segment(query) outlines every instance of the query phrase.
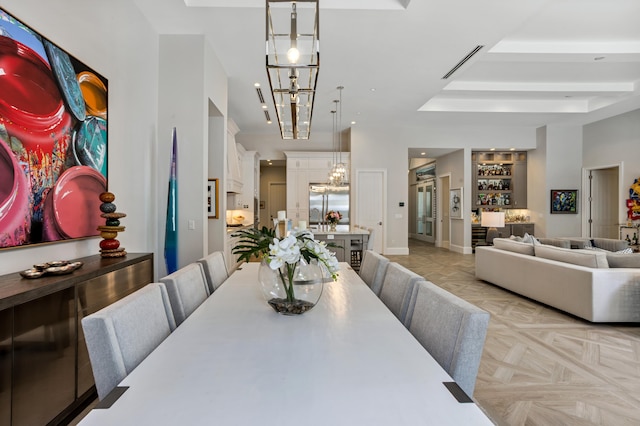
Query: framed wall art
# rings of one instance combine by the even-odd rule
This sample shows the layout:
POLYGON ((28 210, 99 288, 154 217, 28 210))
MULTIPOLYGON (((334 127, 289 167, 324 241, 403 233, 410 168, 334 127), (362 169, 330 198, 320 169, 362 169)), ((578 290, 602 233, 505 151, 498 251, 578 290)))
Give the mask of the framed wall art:
POLYGON ((564 190, 552 189, 550 192, 550 196, 551 214, 577 214, 577 206, 578 190, 564 190))
POLYGON ((463 219, 463 187, 450 189, 450 193, 449 212, 450 218, 455 219, 463 219))
POLYGON ((209 218, 218 219, 219 217, 219 211, 218 206, 219 202, 218 195, 218 187, 219 179, 215 178, 209 178, 206 186, 207 190, 207 214, 209 218))
POLYGON ((99 195, 107 189, 107 99, 108 80, 0 7, 0 116, 0 248, 4 248, 98 236, 97 226, 104 224, 100 209, 99 195))

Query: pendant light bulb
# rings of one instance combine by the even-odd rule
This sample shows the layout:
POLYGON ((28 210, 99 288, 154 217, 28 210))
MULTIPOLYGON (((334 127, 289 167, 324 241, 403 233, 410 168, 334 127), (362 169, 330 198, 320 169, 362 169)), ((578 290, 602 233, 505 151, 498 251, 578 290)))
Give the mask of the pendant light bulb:
POLYGON ((298 62, 300 55, 300 53, 298 49, 294 47, 291 47, 287 52, 287 57, 289 61, 289 63, 294 64, 298 62))

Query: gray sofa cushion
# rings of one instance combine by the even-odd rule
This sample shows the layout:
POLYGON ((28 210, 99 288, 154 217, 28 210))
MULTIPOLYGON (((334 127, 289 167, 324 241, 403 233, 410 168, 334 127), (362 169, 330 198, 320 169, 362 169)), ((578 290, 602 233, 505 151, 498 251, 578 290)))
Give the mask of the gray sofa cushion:
POLYGON ((628 247, 628 243, 624 240, 604 238, 593 238, 593 239, 582 237, 571 237, 567 238, 562 238, 570 241, 571 247, 573 249, 593 248, 592 247, 614 252, 624 249, 628 247))
POLYGON ((625 248, 629 247, 628 243, 624 240, 603 238, 596 238, 592 240, 596 247, 614 252, 625 249, 625 248))
POLYGON ((570 240, 558 238, 540 238, 539 240, 541 244, 549 245, 557 247, 565 248, 569 249, 571 248, 571 244, 570 240))
POLYGON ((575 249, 568 249, 546 245, 535 245, 535 256, 547 259, 593 268, 608 268, 609 266, 607 260, 606 253, 598 251, 575 249))
POLYGON ((513 240, 506 238, 494 238, 493 243, 494 247, 503 250, 524 254, 534 256, 534 248, 533 244, 526 243, 513 240))
POLYGON ((623 254, 610 252, 606 254, 607 260, 610 268, 640 268, 640 254, 635 253, 633 254, 623 254))

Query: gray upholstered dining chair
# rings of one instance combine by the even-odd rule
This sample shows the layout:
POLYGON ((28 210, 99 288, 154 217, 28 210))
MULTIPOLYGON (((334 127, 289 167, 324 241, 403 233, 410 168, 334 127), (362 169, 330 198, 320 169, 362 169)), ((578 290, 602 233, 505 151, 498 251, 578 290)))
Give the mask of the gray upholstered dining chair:
POLYGON ((474 389, 490 317, 489 313, 428 281, 421 281, 416 284, 416 288, 408 309, 408 329, 421 344, 433 357, 452 377, 468 396, 472 397, 474 389))
POLYGON ((168 295, 174 315, 175 321, 178 326, 203 302, 205 301, 210 294, 208 284, 207 286, 202 264, 196 262, 187 265, 159 280, 166 285, 168 295))
POLYGON ((176 326, 165 286, 161 283, 151 283, 114 303, 82 319, 81 322, 100 401, 112 390, 176 328, 176 326))
POLYGON ((366 250, 363 254, 363 258, 358 272, 360 276, 376 295, 379 297, 385 275, 389 262, 387 258, 371 250, 366 250))
POLYGON ((367 244, 367 250, 373 250, 374 244, 374 229, 372 228, 367 228, 368 232, 369 232, 367 244))
POLYGON ((223 253, 219 251, 216 251, 198 260, 199 263, 202 264, 204 272, 208 285, 210 294, 212 294, 229 276, 223 253))
POLYGON ((384 304, 388 307, 401 322, 406 326, 407 312, 414 288, 416 283, 424 278, 395 262, 390 262, 387 268, 380 293, 380 298, 384 304))

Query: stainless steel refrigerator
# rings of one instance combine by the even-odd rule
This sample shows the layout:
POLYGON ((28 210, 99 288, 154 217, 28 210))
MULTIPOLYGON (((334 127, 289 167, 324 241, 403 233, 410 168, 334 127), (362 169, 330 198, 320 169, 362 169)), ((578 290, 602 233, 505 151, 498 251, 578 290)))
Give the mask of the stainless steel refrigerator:
POLYGON ((332 210, 341 212, 342 218, 338 225, 349 225, 349 186, 344 186, 340 187, 330 186, 326 184, 310 184, 309 192, 310 196, 309 201, 309 225, 326 224, 325 216, 327 212, 332 210))

